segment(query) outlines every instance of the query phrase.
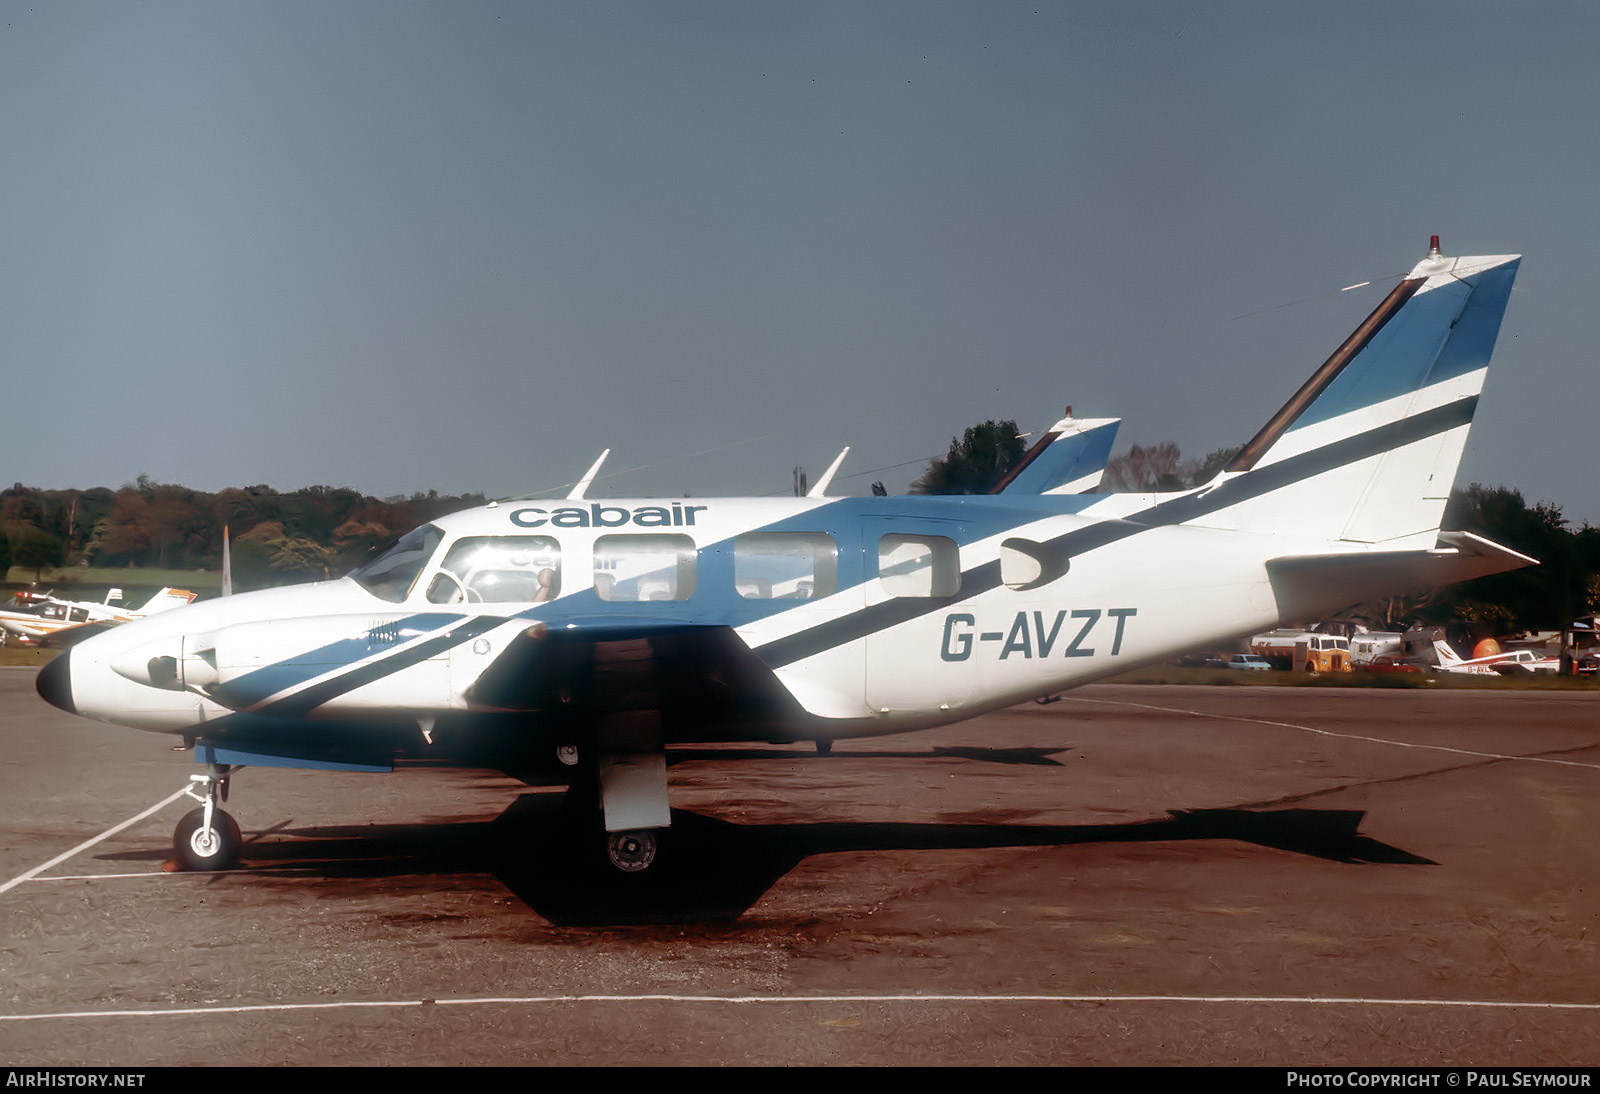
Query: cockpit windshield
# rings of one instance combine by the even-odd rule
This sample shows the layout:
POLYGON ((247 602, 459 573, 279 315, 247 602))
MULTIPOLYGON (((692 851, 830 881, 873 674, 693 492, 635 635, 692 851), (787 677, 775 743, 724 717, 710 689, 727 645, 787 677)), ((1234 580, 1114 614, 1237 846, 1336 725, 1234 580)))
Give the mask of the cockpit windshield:
POLYGON ((351 572, 349 576, 379 598, 397 603, 404 601, 423 568, 432 556, 443 538, 443 531, 432 525, 424 525, 407 534, 377 558, 351 572))

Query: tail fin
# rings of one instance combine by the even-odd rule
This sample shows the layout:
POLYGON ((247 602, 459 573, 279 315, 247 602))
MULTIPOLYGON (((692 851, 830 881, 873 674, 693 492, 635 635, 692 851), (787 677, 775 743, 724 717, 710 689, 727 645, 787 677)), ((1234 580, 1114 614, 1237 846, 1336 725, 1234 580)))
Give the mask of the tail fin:
POLYGON ((1252 531, 1293 533, 1307 537, 1397 548, 1433 547, 1520 260, 1516 255, 1450 258, 1438 255, 1436 238, 1430 252, 1244 448, 1209 487, 1211 516, 1195 523, 1252 531))
POLYGON ((1460 666, 1465 663, 1448 644, 1441 640, 1435 638, 1433 645, 1439 665, 1444 668, 1451 668, 1460 666))
POLYGON ((1122 419, 1073 419, 1069 406, 1065 417, 1053 425, 991 492, 1019 494, 1071 494, 1097 491, 1122 419))

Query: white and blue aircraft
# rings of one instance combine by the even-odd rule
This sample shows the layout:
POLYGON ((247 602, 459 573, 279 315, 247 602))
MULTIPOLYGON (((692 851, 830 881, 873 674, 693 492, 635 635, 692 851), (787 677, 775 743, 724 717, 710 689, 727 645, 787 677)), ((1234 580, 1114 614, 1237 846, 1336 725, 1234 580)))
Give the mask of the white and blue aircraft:
POLYGON ((559 758, 605 860, 626 873, 650 867, 669 816, 665 747, 676 742, 831 741, 940 726, 1404 587, 1450 582, 1534 563, 1514 550, 1439 527, 1519 263, 1517 256, 1449 258, 1431 251, 1213 480, 1197 490, 1155 495, 1071 493, 1088 443, 1062 443, 1091 430, 1053 429, 1001 491, 987 496, 586 500, 496 502, 416 528, 378 558, 339 580, 230 596, 128 623, 62 654, 39 672, 37 691, 58 708, 106 722, 183 737, 207 767, 190 792, 202 803, 177 826, 176 854, 187 869, 222 869, 238 860, 240 832, 218 803, 241 764, 388 771, 401 750, 449 759, 486 744, 506 770, 559 758))

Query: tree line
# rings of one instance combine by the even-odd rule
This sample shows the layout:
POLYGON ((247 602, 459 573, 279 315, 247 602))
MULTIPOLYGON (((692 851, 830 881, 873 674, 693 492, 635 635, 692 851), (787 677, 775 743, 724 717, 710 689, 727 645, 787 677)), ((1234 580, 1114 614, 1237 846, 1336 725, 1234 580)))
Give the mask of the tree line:
POLYGON ((36 580, 45 568, 82 564, 94 568, 137 567, 216 570, 220 567, 224 529, 232 536, 232 565, 239 580, 252 585, 281 584, 336 575, 359 564, 375 549, 415 526, 452 511, 484 503, 481 494, 441 495, 434 491, 381 500, 344 487, 320 485, 283 493, 265 485, 229 488, 213 494, 141 477, 119 489, 43 490, 18 483, 0 493, 0 573, 12 565, 34 570, 36 580))

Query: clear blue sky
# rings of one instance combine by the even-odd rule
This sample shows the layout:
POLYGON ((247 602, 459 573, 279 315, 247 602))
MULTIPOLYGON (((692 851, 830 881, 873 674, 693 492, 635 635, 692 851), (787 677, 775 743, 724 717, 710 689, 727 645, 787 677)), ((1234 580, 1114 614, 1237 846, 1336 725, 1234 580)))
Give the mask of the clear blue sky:
MULTIPOLYGON (((785 492, 796 463, 818 474, 842 444, 855 446, 844 475, 925 459, 971 422, 1009 416, 1037 430, 1070 402, 1080 415, 1122 415, 1124 441, 1176 441, 1190 457, 1245 440, 1423 253, 1433 232, 1449 252, 1526 254, 1460 480, 1506 484, 1600 524, 1600 387, 1594 362, 1596 268, 1600 6, 1586 3, 801 3, 0 2, 0 311, 7 410, 0 478, 51 488, 122 484, 141 474, 194 486, 344 484, 366 492, 530 493, 575 479, 603 446, 617 449, 597 495, 785 492)), ((921 469, 915 463, 840 481, 849 493, 880 477, 898 491, 921 469)))

